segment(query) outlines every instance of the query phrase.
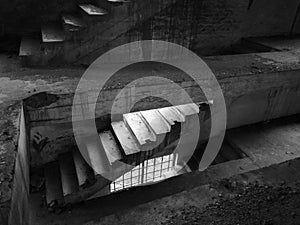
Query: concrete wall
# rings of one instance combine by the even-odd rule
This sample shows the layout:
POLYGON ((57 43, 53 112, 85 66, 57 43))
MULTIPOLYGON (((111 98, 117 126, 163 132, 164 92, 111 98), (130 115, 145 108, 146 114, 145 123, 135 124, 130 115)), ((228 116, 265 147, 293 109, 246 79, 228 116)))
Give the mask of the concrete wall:
POLYGON ((231 45, 238 43, 240 39, 246 37, 269 36, 284 35, 289 34, 295 17, 298 5, 298 0, 292 0, 287 2, 280 0, 271 1, 265 0, 178 0, 151 1, 154 3, 150 4, 149 1, 136 1, 132 10, 128 10, 128 17, 132 18, 126 23, 118 20, 125 20, 116 14, 113 17, 115 22, 110 27, 109 32, 100 32, 96 24, 91 27, 92 32, 82 34, 82 38, 90 41, 82 41, 81 46, 71 45, 65 53, 65 59, 71 57, 69 61, 80 61, 81 64, 89 64, 106 51, 120 45, 133 41, 147 39, 156 39, 170 41, 187 47, 201 55, 207 55, 229 53, 231 52, 231 45))
POLYGON ((39 31, 41 23, 46 21, 50 21, 59 19, 62 12, 69 11, 76 8, 75 1, 63 0, 55 0, 51 1, 41 0, 2 0, 0 3, 0 35, 19 35, 24 33, 28 33, 35 32, 39 31))
POLYGON ((26 132, 25 117, 24 113, 23 106, 20 115, 20 125, 18 145, 17 155, 15 163, 14 179, 13 184, 13 188, 11 202, 11 206, 9 218, 9 225, 28 225, 29 213, 28 209, 29 203, 29 186, 30 182, 29 167, 28 141, 26 132))
POLYGON ((284 34, 288 34, 291 29, 293 21, 297 12, 297 8, 299 4, 299 1, 292 1, 276 0, 272 1, 268 0, 254 0, 251 7, 243 19, 242 28, 242 32, 248 36, 264 36, 284 34))
MULTIPOLYGON (((66 43, 64 47, 66 61, 72 62, 81 60, 88 64, 104 52, 116 46, 132 41, 144 39, 157 39, 171 41, 186 46, 201 55, 207 55, 231 52, 230 46, 238 42, 242 37, 282 35, 290 33, 297 10, 298 0, 291 0, 287 2, 282 0, 162 0, 136 0, 129 4, 113 7, 109 15, 102 19, 89 21, 89 28, 80 33, 74 33, 75 37, 66 43), (88 56, 87 60, 81 59, 88 56), (102 29, 109 27, 106 31, 102 29)), ((9 34, 21 35, 32 32, 39 33, 41 23, 49 21, 60 21, 61 13, 79 11, 75 0, 69 1, 65 0, 45 1, 32 0, 22 1, 14 0, 10 1, 6 0, 0 3, 0 35, 9 34)), ((296 20, 295 30, 298 30, 299 24, 296 20)))
POLYGON ((273 0, 275 1, 265 0, 192 0, 182 0, 177 2, 174 6, 166 9, 152 20, 151 24, 153 31, 152 38, 157 39, 165 39, 185 46, 195 50, 198 50, 200 54, 211 54, 215 51, 225 50, 232 44, 238 41, 241 37, 262 36, 268 36, 289 34, 298 4, 296 0, 291 1, 273 0))
MULTIPOLYGON (((300 113, 300 106, 299 102, 300 92, 300 86, 299 67, 295 68, 288 66, 299 61, 298 57, 286 52, 274 52, 268 53, 210 57, 205 59, 216 76, 224 93, 227 109, 227 129, 232 128, 290 115, 300 113), (274 62, 280 58, 281 62, 274 62), (288 62, 288 57, 291 57, 288 62)), ((30 97, 25 101, 30 118, 32 136, 37 133, 41 134, 42 139, 47 139, 48 143, 41 149, 37 151, 32 148, 32 152, 39 152, 32 159, 32 165, 37 166, 50 160, 54 160, 58 154, 68 150, 67 145, 75 145, 71 123, 73 97, 72 93, 67 95, 59 95, 54 98, 58 100, 44 106, 35 106, 34 102, 38 99, 38 95, 30 97)), ((97 123, 99 129, 103 128, 103 124, 108 127, 107 123, 111 109, 112 104, 124 84, 142 74, 146 76, 154 75, 165 77, 175 82, 183 88, 195 102, 204 101, 203 93, 195 83, 187 79, 182 72, 174 69, 165 68, 160 65, 147 70, 147 64, 141 64, 143 68, 138 68, 137 65, 127 70, 120 71, 115 81, 112 79, 109 87, 101 92, 98 99, 95 115, 99 120, 97 123)), ((169 85, 159 83, 159 81, 150 81, 147 83, 139 83, 135 88, 125 88, 125 96, 131 96, 136 99, 143 94, 147 94, 147 96, 161 96, 162 99, 167 99, 180 104, 186 103, 182 97, 181 93, 176 90, 169 85)), ((152 108, 164 107, 167 102, 163 101, 158 102, 150 99, 150 101, 141 101, 135 109, 136 111, 152 108)), ((97 94, 98 89, 97 82, 92 82, 94 86, 88 82, 86 84, 89 89, 89 95, 97 94)), ((123 98, 119 97, 125 104, 130 105, 131 98, 123 98)), ((204 78, 203 85, 209 84, 204 78)), ((83 87, 82 91, 88 90, 83 87)), ((82 105, 78 105, 80 110, 82 105)))

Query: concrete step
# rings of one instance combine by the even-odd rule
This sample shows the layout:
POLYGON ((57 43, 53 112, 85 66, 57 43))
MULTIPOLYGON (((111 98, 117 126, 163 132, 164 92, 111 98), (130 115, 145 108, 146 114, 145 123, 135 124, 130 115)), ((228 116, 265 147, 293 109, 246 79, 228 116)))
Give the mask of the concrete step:
POLYGON ((43 64, 41 58, 43 53, 42 49, 42 45, 41 40, 37 37, 32 37, 34 38, 28 37, 23 37, 20 44, 19 55, 21 62, 23 66, 34 66, 43 64))
POLYGON ((19 52, 19 56, 29 56, 36 55, 40 54, 41 50, 41 41, 37 38, 33 38, 23 37, 21 41, 19 52))
POLYGON ((123 121, 118 121, 120 122, 112 122, 111 124, 113 131, 116 136, 118 141, 120 144, 122 148, 122 149, 127 156, 133 154, 135 154, 141 151, 136 140, 134 136, 127 127, 123 121))
POLYGON ((176 109, 184 116, 185 120, 185 127, 187 133, 191 127, 192 129, 194 125, 195 127, 195 120, 198 119, 197 117, 200 111, 198 106, 196 104, 192 103, 193 104, 188 104, 175 106, 176 109))
POLYGON ((120 149, 111 131, 104 131, 99 134, 101 142, 102 142, 104 149, 111 164, 115 163, 114 162, 119 160, 122 159, 122 154, 120 149))
POLYGON ((185 122, 185 118, 184 117, 176 108, 172 107, 164 107, 166 108, 162 108, 158 109, 159 113, 166 119, 171 126, 171 132, 167 134, 167 145, 168 145, 175 141, 180 137, 181 127, 181 123, 185 122))
POLYGON ((70 32, 77 31, 86 27, 87 25, 84 21, 80 16, 81 15, 70 14, 66 14, 62 16, 62 18, 63 24, 66 30, 70 32))
POLYGON ((62 24, 54 23, 49 23, 42 26, 42 28, 41 33, 42 31, 42 40, 44 43, 48 43, 63 42, 65 39, 65 34, 64 30, 61 25, 62 24))
POLYGON ((175 106, 179 111, 183 113, 183 115, 188 116, 195 115, 193 114, 198 114, 199 112, 199 108, 196 104, 192 103, 191 104, 187 104, 175 106))
POLYGON ((154 109, 155 110, 151 110, 141 111, 142 118, 143 117, 146 121, 147 123, 152 129, 156 135, 165 134, 171 131, 171 126, 165 118, 160 114, 158 110, 154 109))
POLYGON ((102 16, 108 14, 108 12, 106 10, 91 4, 79 4, 79 6, 87 15, 92 16, 102 16))
POLYGON ((59 158, 59 163, 61 175, 61 179, 63 191, 63 195, 65 196, 70 194, 79 190, 79 185, 76 170, 74 162, 72 155, 72 153, 68 153, 61 155, 59 158))
POLYGON ((40 34, 36 34, 35 36, 31 37, 24 37, 21 42, 20 47, 19 56, 21 57, 21 61, 24 66, 31 66, 46 65, 52 63, 53 65, 61 63, 64 57, 64 48, 63 41, 65 38, 64 30, 60 27, 58 32, 62 34, 56 36, 55 30, 58 30, 59 25, 44 25, 42 31, 42 39, 40 34))
POLYGON ((146 122, 141 115, 139 111, 134 113, 128 113, 123 115, 123 120, 126 125, 134 135, 138 142, 142 151, 148 151, 154 148, 157 138, 155 134, 151 128, 146 122))
POLYGON ((47 207, 49 208, 53 208, 57 206, 62 205, 64 202, 62 185, 60 168, 58 162, 54 162, 47 165, 46 166, 44 170, 45 180, 46 195, 46 199, 47 207))
POLYGON ((159 113, 167 120, 170 125, 174 125, 176 122, 181 123, 185 122, 185 118, 183 114, 180 113, 176 107, 166 107, 158 109, 159 113))
POLYGON ((111 167, 111 165, 107 155, 104 149, 104 147, 99 137, 100 136, 93 136, 91 137, 87 137, 86 144, 86 149, 90 162, 90 164, 94 171, 95 175, 106 173, 110 171, 111 167))
POLYGON ((98 27, 104 24, 111 19, 111 15, 108 12, 108 11, 107 7, 103 7, 98 4, 94 3, 90 3, 88 4, 78 4, 79 8, 79 12, 81 16, 87 25, 87 30, 84 32, 80 32, 80 37, 84 40, 89 37, 90 37, 91 34, 95 36, 95 34, 97 34, 97 38, 101 38, 101 35, 100 37, 97 29, 99 29, 98 27))
POLYGON ((78 182, 80 188, 83 189, 90 186, 94 183, 95 183, 95 178, 93 170, 87 163, 83 157, 82 156, 80 152, 76 150, 76 151, 73 152, 73 158, 75 166, 78 182))
POLYGON ((167 138, 166 138, 171 131, 171 126, 165 118, 159 113, 157 109, 152 110, 140 111, 141 115, 144 119, 148 125, 152 129, 155 134, 157 139, 157 143, 158 143, 153 150, 153 154, 154 153, 161 150, 162 149, 167 145, 167 138))

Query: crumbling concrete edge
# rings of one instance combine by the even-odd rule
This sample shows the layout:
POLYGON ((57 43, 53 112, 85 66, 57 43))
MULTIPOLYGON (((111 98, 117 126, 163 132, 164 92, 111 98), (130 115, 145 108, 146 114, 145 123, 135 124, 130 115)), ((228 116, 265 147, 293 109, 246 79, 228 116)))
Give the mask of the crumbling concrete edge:
POLYGON ((19 120, 18 138, 17 145, 17 152, 15 160, 14 174, 12 191, 11 200, 11 204, 8 221, 8 225, 27 225, 29 220, 29 205, 30 183, 30 174, 29 169, 30 171, 29 156, 29 140, 27 136, 28 132, 27 133, 26 118, 24 110, 24 105, 22 104, 20 109, 19 120))

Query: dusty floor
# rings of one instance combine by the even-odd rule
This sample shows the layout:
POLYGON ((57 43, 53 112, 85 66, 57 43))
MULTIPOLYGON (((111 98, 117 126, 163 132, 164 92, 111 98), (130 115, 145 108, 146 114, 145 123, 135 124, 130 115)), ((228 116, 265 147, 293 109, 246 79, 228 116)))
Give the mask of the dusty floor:
POLYGON ((127 210, 118 212, 114 215, 108 216, 97 221, 87 223, 84 225, 113 225, 117 224, 126 225, 167 225, 171 224, 178 225, 234 225, 241 224, 254 225, 300 225, 300 173, 294 173, 300 169, 300 158, 278 165, 274 165, 266 168, 234 176, 228 179, 224 179, 198 188, 161 199, 127 210))
POLYGON ((282 185, 279 187, 270 186, 266 185, 252 184, 244 186, 240 184, 228 182, 226 185, 231 189, 232 189, 231 194, 236 196, 231 199, 224 197, 220 194, 219 199, 217 203, 211 204, 202 210, 194 206, 183 207, 176 212, 169 214, 166 222, 161 223, 162 225, 171 224, 178 225, 191 224, 212 225, 230 225, 234 224, 265 225, 300 225, 300 183, 298 183, 293 187, 282 185))

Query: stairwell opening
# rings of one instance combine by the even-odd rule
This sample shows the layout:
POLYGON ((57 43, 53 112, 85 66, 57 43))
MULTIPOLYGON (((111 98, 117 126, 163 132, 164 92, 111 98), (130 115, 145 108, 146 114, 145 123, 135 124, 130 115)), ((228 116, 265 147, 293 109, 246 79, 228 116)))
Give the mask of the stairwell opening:
MULTIPOLYGON (((136 166, 134 168, 122 174, 112 182, 107 180, 95 173, 95 172, 83 158, 76 145, 73 134, 71 122, 67 116, 70 112, 65 109, 69 107, 66 100, 68 96, 59 96, 46 93, 41 93, 30 97, 29 99, 24 100, 21 115, 20 134, 23 149, 19 150, 18 154, 21 160, 17 162, 17 165, 21 165, 26 173, 16 173, 15 176, 25 176, 26 185, 22 182, 17 184, 20 186, 28 186, 28 193, 24 195, 24 201, 15 201, 16 208, 20 208, 20 204, 30 209, 29 202, 33 202, 38 201, 35 204, 47 209, 49 213, 60 213, 66 209, 70 205, 86 201, 104 199, 108 196, 124 194, 128 191, 133 191, 137 189, 146 194, 147 189, 153 187, 163 181, 167 181, 170 178, 177 179, 179 175, 197 170, 204 150, 206 145, 205 141, 200 141, 192 157, 185 167, 178 171, 178 155, 173 153, 173 148, 169 148, 169 145, 176 147, 176 143, 180 129, 180 123, 176 122, 170 133, 161 144, 166 147, 161 148, 161 152, 153 151, 142 152, 136 155, 132 155, 124 159, 119 159, 136 166), (58 119, 44 119, 49 117, 58 119), (63 105, 57 103, 61 101, 63 105)), ((124 150, 120 138, 108 120, 109 117, 98 118, 102 123, 102 130, 99 134, 100 139, 105 142, 115 140, 114 146, 117 146, 121 151, 120 156, 124 157, 124 150)), ((234 146, 229 142, 226 138, 221 149, 213 164, 217 164, 246 157, 234 146)), ((210 122, 207 115, 209 107, 203 105, 198 116, 204 121, 210 122)), ((16 213, 21 214, 17 211, 12 211, 11 218, 17 218, 16 213)), ((16 189, 15 195, 20 195, 21 191, 16 189)), ((21 216, 28 215, 28 211, 26 209, 21 216)))

